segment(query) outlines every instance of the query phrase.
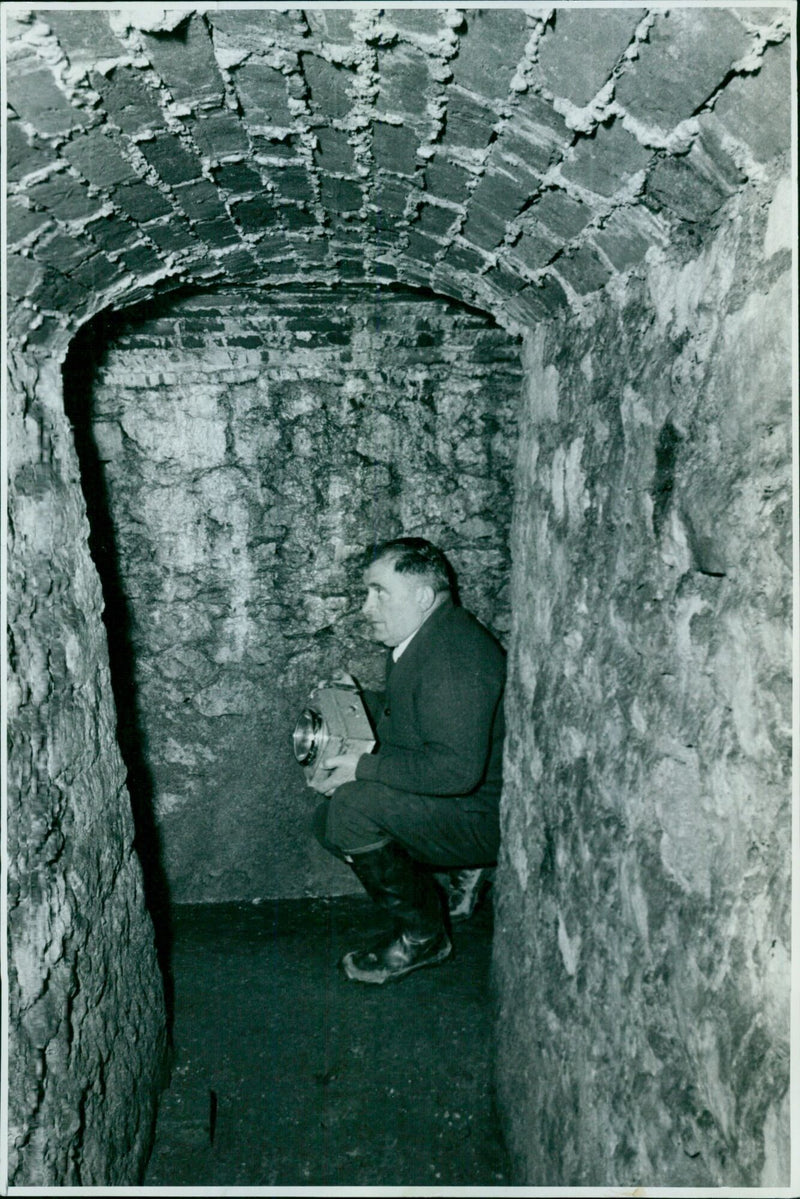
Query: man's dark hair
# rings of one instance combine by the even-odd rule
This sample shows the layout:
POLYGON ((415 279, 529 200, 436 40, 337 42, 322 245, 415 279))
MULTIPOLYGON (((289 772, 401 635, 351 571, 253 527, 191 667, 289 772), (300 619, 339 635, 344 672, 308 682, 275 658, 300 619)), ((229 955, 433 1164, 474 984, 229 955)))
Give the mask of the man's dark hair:
POLYGON ((443 551, 424 538, 416 537, 400 537, 379 542, 366 552, 366 566, 385 558, 390 558, 397 573, 418 575, 438 593, 445 592, 449 593, 454 602, 458 602, 458 589, 455 571, 443 551))

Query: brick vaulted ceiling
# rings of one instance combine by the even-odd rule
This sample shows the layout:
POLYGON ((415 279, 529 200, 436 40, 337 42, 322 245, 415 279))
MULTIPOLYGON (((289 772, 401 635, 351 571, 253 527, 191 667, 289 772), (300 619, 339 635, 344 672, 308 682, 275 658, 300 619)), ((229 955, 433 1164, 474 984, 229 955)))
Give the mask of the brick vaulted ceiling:
POLYGON ((718 220, 727 199, 790 144, 788 8, 576 7, 535 4, 517 8, 367 7, 292 10, 134 5, 113 12, 64 5, 54 10, 13 10, 7 26, 9 329, 12 339, 32 344, 74 332, 90 315, 179 287, 282 284, 296 280, 421 286, 484 308, 513 330, 582 303, 638 264, 651 246, 696 243, 704 228, 718 220))

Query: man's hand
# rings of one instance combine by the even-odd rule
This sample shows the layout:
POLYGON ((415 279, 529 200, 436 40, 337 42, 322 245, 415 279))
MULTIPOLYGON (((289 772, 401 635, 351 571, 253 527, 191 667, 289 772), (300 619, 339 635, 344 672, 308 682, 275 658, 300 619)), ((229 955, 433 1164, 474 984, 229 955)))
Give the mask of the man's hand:
POLYGON ((337 788, 343 784, 355 780, 355 772, 358 761, 361 756, 361 752, 351 752, 346 754, 334 755, 327 759, 324 764, 325 769, 330 770, 326 783, 324 794, 329 795, 337 788))

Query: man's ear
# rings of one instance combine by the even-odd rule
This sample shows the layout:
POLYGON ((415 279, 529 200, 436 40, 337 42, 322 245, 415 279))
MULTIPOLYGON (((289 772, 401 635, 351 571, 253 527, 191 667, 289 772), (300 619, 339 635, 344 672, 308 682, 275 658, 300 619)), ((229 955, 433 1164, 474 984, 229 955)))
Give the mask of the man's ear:
POLYGON ((417 590, 417 597, 419 605, 424 612, 429 612, 435 603, 436 594, 433 588, 430 584, 422 583, 417 590))

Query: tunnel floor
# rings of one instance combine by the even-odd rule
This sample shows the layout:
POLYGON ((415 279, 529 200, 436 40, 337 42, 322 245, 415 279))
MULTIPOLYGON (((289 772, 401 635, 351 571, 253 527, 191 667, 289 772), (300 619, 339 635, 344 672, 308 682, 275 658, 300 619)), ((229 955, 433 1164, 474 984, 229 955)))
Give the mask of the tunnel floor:
POLYGON ((173 919, 174 1057, 170 1088, 163 1093, 146 1186, 501 1186, 508 1182, 508 1167, 499 1132, 492 1091, 490 971, 492 920, 490 901, 454 930, 454 954, 446 963, 378 988, 347 981, 336 967, 341 955, 384 930, 382 916, 365 897, 178 907, 173 919))

